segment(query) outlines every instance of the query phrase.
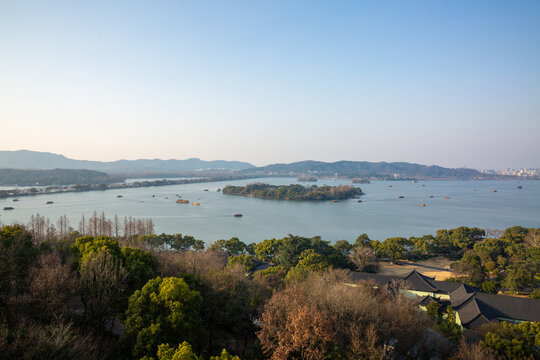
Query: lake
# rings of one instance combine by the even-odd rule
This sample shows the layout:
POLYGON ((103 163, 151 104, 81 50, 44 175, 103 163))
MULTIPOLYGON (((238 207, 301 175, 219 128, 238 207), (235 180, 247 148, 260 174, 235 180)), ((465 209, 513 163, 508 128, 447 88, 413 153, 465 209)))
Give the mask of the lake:
MULTIPOLYGON (((228 184, 239 185, 255 182, 263 182, 277 185, 298 183, 295 178, 267 178, 258 179, 140 188, 20 197, 18 202, 13 202, 11 198, 0 200, 0 209, 12 205, 15 209, 11 211, 0 211, 0 221, 5 224, 16 222, 27 223, 31 215, 38 213, 56 221, 61 215, 67 214, 71 225, 76 229, 82 214, 89 215, 96 211, 110 217, 114 215, 153 219, 156 233, 180 233, 194 236, 208 243, 236 236, 246 243, 257 242, 270 238, 280 238, 290 233, 309 237, 319 235, 326 240, 334 241, 342 239, 354 241, 359 234, 366 233, 373 239, 383 240, 395 236, 418 236, 426 234, 434 234, 437 229, 464 226, 501 229, 516 225, 531 227, 540 227, 540 181, 421 181, 414 183, 407 181, 374 181, 369 184, 357 184, 365 193, 360 204, 356 200, 313 202, 301 202, 259 199, 228 195, 215 191, 228 184), (177 194, 193 202, 200 202, 201 206, 195 206, 175 203, 177 194), (232 217, 236 213, 244 214, 241 218, 232 217), (45 201, 54 201, 47 206, 45 201), (517 189, 518 184, 524 188, 517 189)), ((320 180, 316 185, 328 185, 351 184, 349 180, 320 180)))

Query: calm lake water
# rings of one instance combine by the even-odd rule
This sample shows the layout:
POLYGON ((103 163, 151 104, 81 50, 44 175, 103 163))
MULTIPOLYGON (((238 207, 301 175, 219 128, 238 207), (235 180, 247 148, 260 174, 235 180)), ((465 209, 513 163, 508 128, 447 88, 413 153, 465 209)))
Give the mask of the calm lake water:
MULTIPOLYGON (((16 222, 27 223, 31 215, 39 213, 55 221, 65 213, 75 229, 82 214, 90 215, 96 211, 110 217, 117 213, 120 217, 153 218, 156 233, 179 233, 192 235, 208 243, 236 236, 246 243, 257 242, 270 238, 280 238, 290 233, 305 236, 321 235, 324 239, 332 241, 343 239, 354 241, 359 234, 366 233, 373 239, 383 240, 388 237, 399 236, 409 237, 435 233, 437 229, 464 226, 501 229, 516 225, 531 227, 540 227, 540 181, 421 181, 414 183, 407 181, 375 181, 370 184, 357 184, 367 194, 361 197, 362 202, 348 200, 335 203, 329 202, 300 202, 259 199, 226 195, 216 191, 228 184, 243 185, 257 181, 278 185, 297 183, 295 178, 269 178, 253 180, 244 180, 143 188, 21 197, 17 203, 9 199, 0 199, 0 210, 5 206, 13 206, 16 210, 0 212, 0 221, 5 224, 16 222), (200 202, 201 206, 195 206, 175 203, 177 193, 187 200, 200 202), (243 213, 243 218, 232 217, 234 213, 243 213), (49 206, 45 201, 54 201, 49 206), (519 184, 524 189, 516 189, 519 184)), ((350 181, 319 180, 318 185, 350 184, 350 181)))

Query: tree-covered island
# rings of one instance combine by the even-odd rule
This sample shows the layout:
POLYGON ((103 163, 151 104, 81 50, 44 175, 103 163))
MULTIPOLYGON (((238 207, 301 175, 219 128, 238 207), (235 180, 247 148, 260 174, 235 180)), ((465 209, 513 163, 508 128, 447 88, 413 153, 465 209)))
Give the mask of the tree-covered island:
POLYGON ((222 189, 223 194, 245 196, 266 199, 289 200, 307 200, 311 201, 332 200, 341 200, 354 198, 364 194, 360 188, 345 185, 337 186, 304 186, 299 184, 287 185, 281 185, 279 186, 261 183, 254 183, 243 186, 235 186, 229 185, 222 189))

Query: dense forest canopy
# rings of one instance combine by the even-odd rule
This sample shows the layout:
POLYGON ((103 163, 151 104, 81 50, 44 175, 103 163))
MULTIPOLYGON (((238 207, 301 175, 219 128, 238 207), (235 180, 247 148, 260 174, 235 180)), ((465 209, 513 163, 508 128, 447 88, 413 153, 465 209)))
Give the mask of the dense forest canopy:
POLYGON ((114 181, 122 181, 123 179, 109 176, 107 173, 92 170, 72 169, 35 170, 5 169, 0 169, 0 185, 7 186, 13 185, 28 186, 41 185, 39 186, 60 185, 83 184, 99 184, 110 183, 114 181))
POLYGON ((259 359, 388 359, 423 358, 484 359, 504 358, 539 358, 540 323, 490 323, 482 327, 465 343, 463 330, 456 322, 456 314, 452 307, 442 308, 432 301, 423 312, 414 301, 391 286, 380 289, 362 281, 355 286, 348 286, 349 271, 377 271, 377 263, 384 259, 414 259, 443 254, 466 266, 455 269, 456 281, 475 282, 483 287, 486 281, 538 296, 540 230, 516 226, 506 230, 500 238, 486 238, 483 229, 465 227, 439 230, 435 236, 428 235, 417 238, 392 238, 376 242, 363 233, 353 243, 342 239, 333 244, 318 237, 289 236, 247 244, 236 238, 220 240, 208 247, 192 236, 179 234, 155 234, 151 219, 111 218, 96 214, 82 218, 75 230, 64 215, 55 223, 37 214, 27 225, 0 227, 0 358, 49 359, 143 359, 148 360, 199 359, 222 360, 259 359))
POLYGON ((223 194, 246 196, 267 199, 292 200, 336 200, 349 199, 364 194, 360 188, 349 186, 318 186, 314 185, 310 186, 305 186, 297 184, 289 185, 283 185, 279 186, 260 183, 254 183, 243 186, 235 186, 229 185, 222 189, 223 194))

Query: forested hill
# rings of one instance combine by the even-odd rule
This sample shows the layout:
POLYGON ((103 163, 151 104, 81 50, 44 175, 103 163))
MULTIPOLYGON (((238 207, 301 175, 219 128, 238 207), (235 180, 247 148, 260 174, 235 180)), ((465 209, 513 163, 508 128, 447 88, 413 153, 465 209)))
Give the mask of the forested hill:
POLYGON ((188 171, 209 170, 226 170, 230 171, 246 169, 254 166, 245 162, 220 160, 208 161, 192 158, 184 160, 178 160, 172 159, 168 160, 154 159, 122 160, 107 162, 70 159, 62 155, 44 152, 40 152, 24 150, 18 151, 0 151, 0 168, 25 169, 55 169, 59 168, 68 169, 86 169, 106 172, 111 173, 147 173, 155 172, 166 173, 175 173, 188 171))
POLYGON ((355 161, 340 161, 331 163, 315 161, 304 161, 288 164, 275 164, 262 167, 252 168, 243 170, 242 173, 247 173, 273 175, 296 175, 309 173, 318 176, 335 176, 336 174, 343 177, 390 178, 394 178, 394 174, 402 178, 433 179, 478 179, 493 178, 493 176, 487 175, 473 169, 465 168, 446 168, 438 166, 431 166, 402 162, 377 162, 355 161))
POLYGON ((19 185, 20 186, 30 186, 39 185, 43 186, 56 185, 87 184, 100 184, 113 182, 120 179, 114 179, 105 173, 92 170, 72 169, 35 170, 5 169, 0 169, 0 185, 5 186, 19 185))

